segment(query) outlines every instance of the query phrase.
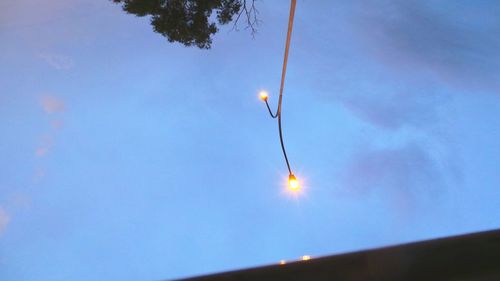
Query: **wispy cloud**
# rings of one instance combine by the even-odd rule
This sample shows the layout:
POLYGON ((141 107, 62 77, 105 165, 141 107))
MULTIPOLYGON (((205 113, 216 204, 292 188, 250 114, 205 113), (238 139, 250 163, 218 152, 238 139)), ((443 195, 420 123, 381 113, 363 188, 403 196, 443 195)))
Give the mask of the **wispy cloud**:
POLYGON ((331 89, 331 98, 345 106, 356 116, 377 128, 391 131, 380 134, 380 139, 399 139, 382 148, 369 145, 388 142, 375 140, 366 147, 356 150, 341 172, 341 183, 348 188, 362 194, 377 194, 388 200, 400 210, 410 211, 419 204, 433 202, 448 189, 462 185, 462 167, 460 163, 459 148, 454 145, 447 123, 449 117, 443 118, 450 101, 457 95, 500 94, 500 81, 497 76, 500 65, 500 19, 497 15, 500 10, 500 4, 491 3, 488 7, 475 7, 479 3, 422 1, 369 0, 356 2, 353 6, 353 14, 350 19, 352 35, 348 38, 359 43, 355 53, 346 64, 347 75, 331 83, 338 89, 331 89))
POLYGON ((51 114, 49 113, 63 112, 65 109, 65 105, 63 101, 53 96, 45 96, 40 99, 40 103, 42 108, 45 112, 51 114))
POLYGON ((43 157, 47 155, 50 151, 53 145, 53 137, 50 135, 45 135, 40 138, 40 143, 38 146, 35 151, 35 155, 38 157, 43 157))
MULTIPOLYGON (((61 113, 66 110, 66 103, 59 98, 51 95, 49 96, 43 96, 39 101, 40 105, 44 112, 50 116, 50 130, 46 133, 41 136, 35 149, 34 154, 36 158, 43 158, 47 156, 52 150, 54 145, 55 135, 64 127, 64 122, 60 114, 56 114, 61 113)), ((35 168, 35 172, 33 178, 34 182, 40 182, 44 178, 45 174, 45 168, 39 164, 35 168)))
POLYGON ((7 200, 5 205, 8 210, 12 213, 17 211, 21 211, 29 209, 32 206, 32 202, 31 198, 28 194, 21 192, 14 192, 7 197, 7 200))
POLYGON ((407 126, 425 130, 439 122, 439 110, 444 106, 456 95, 500 94, 500 80, 497 73, 500 68, 500 18, 500 2, 488 1, 479 3, 467 1, 423 1, 370 0, 366 1, 353 1, 343 7, 346 12, 338 14, 336 22, 339 27, 333 27, 325 35, 326 39, 312 39, 313 47, 322 51, 304 55, 304 59, 311 58, 317 62, 304 71, 305 76, 309 75, 316 92, 320 92, 321 98, 341 103, 359 118, 373 125, 384 129, 397 130, 407 126), (336 42, 335 46, 325 45, 330 40, 336 42), (330 77, 323 75, 331 72, 330 77), (328 55, 320 55, 329 51, 328 55))
POLYGON ((51 122, 52 129, 53 128, 58 130, 63 128, 64 126, 64 121, 61 119, 56 119, 51 122))
POLYGON ((4 208, 0 206, 0 235, 4 232, 6 228, 10 221, 10 217, 9 215, 4 208))
POLYGON ((479 4, 465 1, 442 2, 420 1, 404 1, 386 0, 384 1, 365 1, 360 5, 356 22, 356 29, 364 47, 383 63, 393 68, 396 73, 415 76, 421 73, 428 73, 447 85, 465 90, 487 91, 496 93, 500 93, 500 81, 497 76, 500 65, 500 19, 497 14, 500 10, 500 4, 492 2, 486 7, 479 4))
MULTIPOLYGON (((359 85, 345 85, 348 92, 334 94, 334 99, 341 103, 355 115, 361 119, 377 127, 392 130, 396 130, 406 126, 421 129, 429 126, 433 126, 435 122, 439 117, 439 106, 447 99, 446 95, 438 95, 435 89, 429 87, 413 88, 414 84, 409 82, 406 86, 387 84, 378 88, 373 87, 369 89, 359 85)), ((370 78, 365 78, 368 83, 377 83, 370 78)))
POLYGON ((68 56, 60 55, 61 54, 45 53, 39 53, 38 52, 37 57, 41 59, 51 66, 52 67, 58 70, 66 70, 70 69, 74 67, 74 63, 73 59, 68 56))
POLYGON ((34 173, 33 178, 33 182, 35 183, 39 183, 45 177, 46 173, 44 168, 42 167, 36 167, 34 173))
POLYGON ((49 148, 51 147, 45 146, 41 146, 36 149, 36 156, 40 157, 44 157, 49 152, 49 148))
POLYGON ((375 193, 385 198, 400 209, 405 210, 410 210, 414 207, 418 200, 431 195, 442 189, 444 181, 439 167, 424 149, 416 143, 410 143, 397 148, 385 148, 381 149, 371 148, 360 149, 352 158, 341 174, 341 183, 352 192, 356 194, 362 194, 375 193))

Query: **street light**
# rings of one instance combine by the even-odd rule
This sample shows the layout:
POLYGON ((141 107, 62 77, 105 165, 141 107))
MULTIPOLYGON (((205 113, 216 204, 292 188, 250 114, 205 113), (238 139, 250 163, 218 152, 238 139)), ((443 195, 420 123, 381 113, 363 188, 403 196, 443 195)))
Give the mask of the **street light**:
POLYGON ((300 187, 299 183, 295 176, 292 173, 291 175, 290 173, 288 183, 289 183, 289 187, 292 191, 296 191, 301 188, 300 187))
POLYGON ((259 94, 260 99, 263 101, 267 101, 268 99, 268 93, 264 90, 262 90, 259 94))
POLYGON ((293 173, 291 169, 289 161, 286 152, 283 139, 282 124, 282 107, 283 93, 285 82, 286 71, 289 51, 292 32, 295 9, 296 4, 296 0, 291 0, 290 12, 288 26, 285 48, 284 58, 283 63, 279 93, 279 98, 276 113, 273 113, 269 105, 268 100, 269 94, 265 91, 261 91, 259 95, 261 100, 264 101, 271 117, 278 119, 278 126, 280 143, 289 174, 289 186, 292 191, 297 191, 300 187, 299 183, 293 173))
POLYGON ((293 173, 291 169, 284 145, 282 129, 281 120, 281 108, 282 94, 280 94, 278 106, 276 113, 274 115, 271 109, 268 102, 269 95, 266 90, 262 90, 259 94, 260 99, 265 102, 267 108, 271 117, 278 119, 278 125, 280 142, 282 150, 285 160, 289 173, 288 183, 289 189, 293 191, 297 191, 300 189, 300 185, 297 179, 293 173))

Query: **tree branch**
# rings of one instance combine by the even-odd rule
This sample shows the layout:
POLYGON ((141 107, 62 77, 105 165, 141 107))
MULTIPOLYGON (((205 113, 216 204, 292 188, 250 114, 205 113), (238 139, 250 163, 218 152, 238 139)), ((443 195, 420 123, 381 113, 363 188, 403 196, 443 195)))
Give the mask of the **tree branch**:
POLYGON ((259 21, 257 16, 259 13, 257 9, 256 10, 255 1, 257 0, 251 0, 251 4, 247 4, 247 0, 243 0, 242 5, 242 7, 235 20, 233 26, 232 30, 234 30, 238 31, 238 24, 240 19, 242 15, 245 15, 246 19, 246 24, 248 25, 244 28, 246 29, 250 29, 252 37, 254 37, 257 32, 257 26, 259 25, 260 21, 259 21))

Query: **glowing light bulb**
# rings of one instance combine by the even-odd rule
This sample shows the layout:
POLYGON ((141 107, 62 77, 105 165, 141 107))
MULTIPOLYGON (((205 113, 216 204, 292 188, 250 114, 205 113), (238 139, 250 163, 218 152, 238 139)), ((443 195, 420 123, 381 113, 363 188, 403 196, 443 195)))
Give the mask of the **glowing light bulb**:
POLYGON ((300 187, 299 183, 295 176, 292 174, 290 174, 289 177, 289 186, 291 190, 295 191, 299 189, 300 187))
POLYGON ((267 92, 263 90, 263 92, 262 90, 259 94, 260 99, 264 101, 267 101, 268 97, 268 93, 267 92))

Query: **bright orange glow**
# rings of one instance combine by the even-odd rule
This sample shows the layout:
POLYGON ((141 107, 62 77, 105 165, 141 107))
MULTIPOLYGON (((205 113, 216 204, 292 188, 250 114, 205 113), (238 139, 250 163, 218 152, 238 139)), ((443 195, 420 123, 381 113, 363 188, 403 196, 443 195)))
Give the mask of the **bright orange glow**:
POLYGON ((285 265, 286 263, 286 261, 284 260, 280 260, 279 264, 281 265, 285 265))
POLYGON ((292 191, 296 191, 300 189, 300 186, 298 181, 294 175, 292 174, 290 174, 289 177, 289 187, 292 191))
POLYGON ((263 92, 262 90, 259 94, 260 99, 264 101, 267 101, 268 97, 268 93, 267 92, 263 90, 263 92))
POLYGON ((303 257, 302 255, 302 260, 305 261, 309 260, 312 258, 308 255, 304 255, 303 257))

